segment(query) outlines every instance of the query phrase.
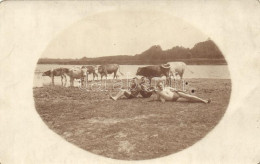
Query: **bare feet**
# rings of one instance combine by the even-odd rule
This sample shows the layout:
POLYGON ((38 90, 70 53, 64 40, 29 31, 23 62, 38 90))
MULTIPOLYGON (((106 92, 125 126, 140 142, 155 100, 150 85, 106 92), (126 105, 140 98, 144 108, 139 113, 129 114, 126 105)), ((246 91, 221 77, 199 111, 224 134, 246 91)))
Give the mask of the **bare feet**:
POLYGON ((207 103, 211 103, 211 99, 208 99, 207 103))
POLYGON ((109 94, 110 98, 114 100, 115 101, 116 101, 116 97, 115 99, 111 94, 109 94))

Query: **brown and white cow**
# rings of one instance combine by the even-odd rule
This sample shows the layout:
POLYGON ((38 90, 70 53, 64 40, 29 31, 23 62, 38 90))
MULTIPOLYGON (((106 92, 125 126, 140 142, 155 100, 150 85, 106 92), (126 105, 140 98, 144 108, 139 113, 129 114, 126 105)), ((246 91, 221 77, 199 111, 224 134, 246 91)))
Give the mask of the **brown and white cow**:
POLYGON ((69 71, 69 69, 67 68, 57 68, 55 69, 49 70, 43 73, 42 76, 47 76, 51 77, 52 81, 52 85, 54 85, 54 77, 56 76, 60 76, 61 78, 61 82, 63 86, 63 78, 65 78, 65 86, 67 81, 66 75, 69 71))
POLYGON ((74 86, 74 79, 79 79, 81 80, 81 84, 82 86, 86 86, 86 82, 88 81, 87 77, 88 79, 88 73, 86 68, 74 67, 68 70, 70 71, 66 74, 70 77, 70 86, 74 86))
POLYGON ((91 65, 89 66, 84 66, 80 67, 83 69, 87 69, 88 74, 93 74, 93 82, 96 76, 98 81, 97 67, 98 66, 91 65))

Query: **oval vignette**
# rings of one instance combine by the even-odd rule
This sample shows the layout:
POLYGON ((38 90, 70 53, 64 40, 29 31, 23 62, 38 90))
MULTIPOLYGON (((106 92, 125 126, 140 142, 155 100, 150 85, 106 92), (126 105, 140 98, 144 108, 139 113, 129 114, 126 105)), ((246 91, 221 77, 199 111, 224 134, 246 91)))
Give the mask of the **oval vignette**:
MULTIPOLYGON (((137 12, 108 12, 89 17, 70 26, 53 39, 46 48, 38 62, 35 72, 33 91, 36 109, 42 119, 49 128, 66 140, 89 152, 110 158, 125 160, 146 160, 166 156, 188 148, 204 137, 216 126, 223 116, 227 108, 231 92, 231 81, 227 63, 223 55, 215 43, 207 36, 189 24, 164 13, 149 11, 137 12), (136 76, 137 67, 144 67, 148 65, 160 65, 168 62, 183 62, 187 64, 183 77, 184 83, 177 76, 177 80, 172 80, 171 87, 183 90, 188 94, 205 99, 211 98, 211 103, 207 104, 187 101, 181 99, 175 102, 165 102, 155 101, 156 94, 144 99, 140 94, 135 98, 130 99, 123 96, 116 101, 110 99, 109 94, 116 95, 122 88, 126 88, 130 85, 130 79, 136 76), (70 70, 82 70, 81 66, 92 66, 100 79, 94 79, 93 74, 89 73, 88 80, 85 87, 81 87, 82 81, 74 79, 74 87, 70 87, 70 70), (117 74, 119 79, 112 80, 113 76, 108 74, 108 80, 101 81, 97 66, 107 64, 118 64, 123 75, 117 74), (65 75, 62 80, 60 76, 54 76, 53 86, 51 78, 52 75, 65 75), (65 70, 56 68, 66 68, 65 70)), ((152 80, 151 85, 155 86, 157 78, 152 80)), ((137 76, 140 82, 141 76, 137 76)))

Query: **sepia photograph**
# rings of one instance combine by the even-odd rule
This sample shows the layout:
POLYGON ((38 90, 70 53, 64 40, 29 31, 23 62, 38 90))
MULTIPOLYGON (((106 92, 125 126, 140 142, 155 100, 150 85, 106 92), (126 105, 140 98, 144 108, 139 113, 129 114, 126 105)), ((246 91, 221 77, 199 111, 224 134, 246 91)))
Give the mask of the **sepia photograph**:
POLYGON ((93 163, 117 164, 128 163, 169 163, 198 164, 219 163, 224 164, 237 163, 260 164, 260 159, 260 112, 259 108, 260 82, 260 48, 259 44, 260 40, 260 3, 256 0, 248 2, 223 0, 219 1, 131 1, 7 1, 0 2, 0 115, 0 164, 16 164, 93 163))
POLYGON ((48 44, 37 64, 35 70, 33 91, 36 109, 42 119, 50 129, 68 141, 89 152, 110 158, 125 160, 143 160, 161 157, 180 151, 192 145, 207 135, 218 123, 226 111, 229 102, 231 91, 231 81, 227 62, 224 56, 214 41, 191 25, 181 20, 159 12, 107 12, 84 19, 72 25, 63 31, 48 44))

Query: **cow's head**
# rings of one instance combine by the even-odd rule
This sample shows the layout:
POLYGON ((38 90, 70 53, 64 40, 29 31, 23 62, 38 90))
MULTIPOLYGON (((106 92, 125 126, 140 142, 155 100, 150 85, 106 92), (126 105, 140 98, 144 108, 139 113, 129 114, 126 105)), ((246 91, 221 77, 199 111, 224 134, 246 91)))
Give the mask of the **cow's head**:
POLYGON ((94 65, 93 68, 95 73, 99 72, 98 71, 98 66, 94 65))
POLYGON ((83 76, 87 76, 88 74, 87 69, 82 69, 83 76))
POLYGON ((163 75, 167 75, 165 76, 168 77, 170 72, 170 67, 171 69, 170 64, 162 64, 161 66, 160 64, 161 72, 163 75))
POLYGON ((62 69, 64 70, 64 73, 69 73, 71 71, 67 68, 62 69))
POLYGON ((103 72, 103 67, 102 66, 98 66, 98 72, 101 73, 103 72))
POLYGON ((142 68, 140 67, 138 67, 136 74, 137 75, 141 75, 141 72, 142 68))
POLYGON ((82 66, 81 69, 87 69, 87 66, 82 66))
POLYGON ((43 72, 42 76, 51 76, 51 71, 49 70, 50 71, 43 72))

